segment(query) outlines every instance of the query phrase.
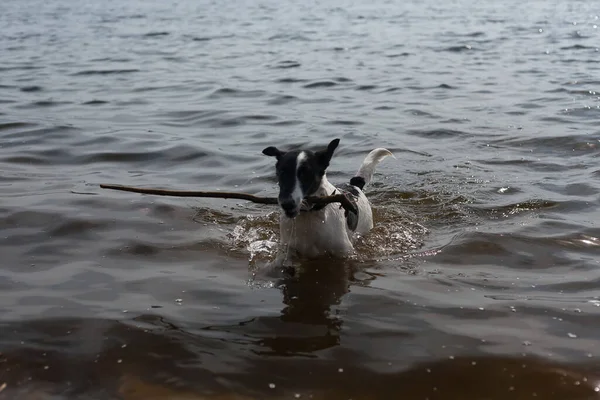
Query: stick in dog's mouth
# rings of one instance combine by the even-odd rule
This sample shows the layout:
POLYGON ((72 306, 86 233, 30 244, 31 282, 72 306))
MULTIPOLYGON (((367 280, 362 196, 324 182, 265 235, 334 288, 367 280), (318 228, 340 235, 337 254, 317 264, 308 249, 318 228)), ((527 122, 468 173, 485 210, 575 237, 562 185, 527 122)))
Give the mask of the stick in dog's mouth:
MULTIPOLYGON (((172 190, 149 188, 143 188, 112 184, 100 184, 100 188, 145 194, 165 196, 184 197, 214 198, 247 200, 256 203, 261 204, 278 205, 278 200, 274 197, 262 197, 246 193, 218 191, 194 191, 172 190)), ((341 203, 341 207, 350 212, 357 213, 355 205, 343 194, 320 197, 309 197, 303 200, 308 205, 309 211, 311 206, 322 205, 326 205, 330 203, 341 203)))

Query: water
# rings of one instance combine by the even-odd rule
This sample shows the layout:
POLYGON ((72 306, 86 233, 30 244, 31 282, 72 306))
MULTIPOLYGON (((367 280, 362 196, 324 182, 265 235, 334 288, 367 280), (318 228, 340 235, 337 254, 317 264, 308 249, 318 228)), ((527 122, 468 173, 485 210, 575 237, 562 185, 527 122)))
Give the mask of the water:
POLYGON ((0 395, 6 398, 113 399, 393 399, 526 399, 596 399, 600 379, 598 330, 600 326, 599 207, 600 86, 598 9, 594 1, 410 2, 333 0, 328 2, 252 1, 129 1, 5 0, 0 3, 0 323, 0 395), (295 276, 272 281, 260 275, 260 265, 271 258, 278 236, 275 208, 231 200, 169 198, 101 190, 100 183, 201 190, 235 190, 270 196, 276 194, 273 160, 261 155, 263 147, 323 146, 336 137, 342 138, 328 174, 332 182, 346 182, 372 147, 388 147, 398 158, 384 160, 368 193, 375 207, 376 229, 358 243, 358 256, 346 261, 322 260, 301 263, 295 276))

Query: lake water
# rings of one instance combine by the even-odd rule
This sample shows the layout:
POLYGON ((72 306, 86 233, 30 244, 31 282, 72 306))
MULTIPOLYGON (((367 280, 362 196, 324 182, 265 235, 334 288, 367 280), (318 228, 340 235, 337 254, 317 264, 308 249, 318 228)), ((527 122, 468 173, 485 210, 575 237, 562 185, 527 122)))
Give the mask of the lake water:
POLYGON ((600 390, 600 24, 598 3, 590 0, 475 1, 278 1, 2 0, 0 12, 0 398, 15 399, 531 399, 593 399, 600 390), (336 184, 348 181, 371 148, 386 147, 397 156, 382 163, 368 192, 375 210, 376 228, 357 245, 358 254, 350 259, 300 262, 297 275, 272 281, 260 274, 260 266, 271 258, 277 238, 277 208, 238 201, 149 196, 99 189, 100 182, 175 189, 242 191, 264 196, 276 195, 273 160, 260 154, 264 147, 324 146, 336 136, 342 139, 327 175, 336 184))

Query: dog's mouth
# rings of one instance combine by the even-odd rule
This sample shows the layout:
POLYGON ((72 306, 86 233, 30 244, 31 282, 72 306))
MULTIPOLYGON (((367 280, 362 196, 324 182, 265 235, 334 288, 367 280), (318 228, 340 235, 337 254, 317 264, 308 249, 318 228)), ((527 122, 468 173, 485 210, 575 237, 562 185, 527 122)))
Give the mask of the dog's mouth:
POLYGON ((298 215, 298 211, 284 211, 285 216, 289 218, 296 218, 298 215))
POLYGON ((291 219, 295 218, 299 214, 299 210, 284 210, 284 214, 287 215, 285 216, 291 219))
POLYGON ((301 203, 292 209, 291 208, 287 208, 281 207, 281 209, 286 217, 292 219, 296 217, 303 211, 310 211, 310 206, 306 200, 307 199, 303 199, 301 203))

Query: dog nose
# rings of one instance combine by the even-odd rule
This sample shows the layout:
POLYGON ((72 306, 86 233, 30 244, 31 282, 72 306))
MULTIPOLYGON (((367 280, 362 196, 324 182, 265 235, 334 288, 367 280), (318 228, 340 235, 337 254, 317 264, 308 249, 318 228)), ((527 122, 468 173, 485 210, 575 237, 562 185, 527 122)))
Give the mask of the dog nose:
POLYGON ((294 201, 290 199, 285 199, 287 200, 280 200, 280 206, 286 211, 293 211, 295 208, 295 203, 294 201))

